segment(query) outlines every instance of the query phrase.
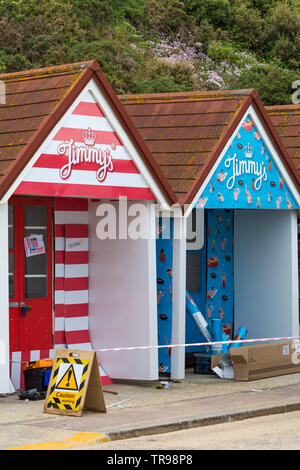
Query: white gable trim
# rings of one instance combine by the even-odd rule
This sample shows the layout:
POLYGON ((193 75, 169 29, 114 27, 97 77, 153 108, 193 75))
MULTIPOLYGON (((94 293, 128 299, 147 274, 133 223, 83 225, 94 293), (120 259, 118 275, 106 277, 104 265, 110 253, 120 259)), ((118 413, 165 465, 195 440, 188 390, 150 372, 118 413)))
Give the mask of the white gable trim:
POLYGON ((4 196, 1 201, 1 203, 7 202, 10 198, 41 155, 49 145, 60 128, 65 126, 64 125, 71 116, 72 113, 79 103, 90 92, 102 110, 106 118, 113 130, 118 136, 123 145, 147 184, 149 185, 150 189, 163 209, 169 210, 170 206, 156 182, 149 171, 146 165, 137 151, 130 138, 127 134, 118 120, 113 110, 105 98, 95 81, 92 78, 70 106, 64 115, 59 121, 48 135, 41 146, 21 172, 4 196))
POLYGON ((282 175, 290 191, 299 207, 300 209, 300 195, 295 186, 290 176, 280 158, 278 153, 274 147, 270 138, 263 126, 252 104, 247 109, 234 131, 225 146, 199 190, 185 213, 185 217, 188 217, 203 192, 213 176, 219 164, 225 155, 233 141, 234 137, 249 114, 255 126, 260 134, 274 161, 282 175))

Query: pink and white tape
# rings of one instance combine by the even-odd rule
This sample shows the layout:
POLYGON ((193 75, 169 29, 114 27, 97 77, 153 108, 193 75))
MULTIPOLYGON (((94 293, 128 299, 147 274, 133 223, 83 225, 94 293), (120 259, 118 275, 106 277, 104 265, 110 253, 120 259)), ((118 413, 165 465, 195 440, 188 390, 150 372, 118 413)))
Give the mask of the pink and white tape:
POLYGON ((129 350, 135 350, 156 349, 165 348, 188 347, 202 346, 221 345, 227 345, 237 343, 252 343, 272 341, 277 341, 300 340, 300 336, 291 336, 287 337, 265 338, 242 340, 233 340, 213 342, 190 343, 180 344, 155 345, 145 346, 134 346, 114 348, 108 348, 94 349, 95 351, 100 352, 122 351, 129 350))
MULTIPOLYGON (((257 339, 237 340, 233 340, 213 342, 190 343, 178 344, 159 345, 139 346, 134 346, 113 348, 109 348, 93 349, 93 351, 100 352, 108 352, 117 351, 134 350, 157 349, 164 348, 187 347, 201 346, 222 345, 238 343, 254 343, 272 341, 281 341, 296 340, 294 341, 300 340, 300 336, 291 336, 287 337, 262 338, 257 339)), ((18 360, 14 360, 13 358, 9 361, 12 363, 24 363, 27 361, 18 360)), ((52 357, 49 355, 50 359, 52 357)), ((46 359, 46 357, 43 358, 46 359)))

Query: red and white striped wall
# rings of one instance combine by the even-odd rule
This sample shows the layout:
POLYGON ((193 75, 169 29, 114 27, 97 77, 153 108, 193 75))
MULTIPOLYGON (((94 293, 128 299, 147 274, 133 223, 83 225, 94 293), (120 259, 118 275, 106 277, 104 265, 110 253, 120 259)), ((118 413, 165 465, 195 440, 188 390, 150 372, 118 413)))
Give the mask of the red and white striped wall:
POLYGON ((28 172, 24 174, 22 181, 16 189, 15 194, 43 195, 80 197, 95 197, 116 198, 121 196, 133 199, 154 200, 155 196, 126 149, 114 130, 90 91, 88 91, 77 99, 77 104, 69 116, 62 120, 61 126, 56 129, 51 141, 40 151, 40 155, 28 172), (83 159, 83 161, 72 164, 70 175, 64 179, 60 176, 60 169, 69 162, 68 155, 58 153, 58 145, 72 141, 75 147, 81 147, 88 151, 89 147, 105 153, 108 149, 112 159, 113 170, 108 170, 105 179, 99 183, 95 175, 102 164, 83 159), (93 134, 94 141, 85 137, 93 134))
MULTIPOLYGON (((62 348, 86 350, 92 350, 90 338, 88 317, 89 309, 89 294, 88 290, 89 272, 88 200, 77 198, 56 198, 54 208, 55 230, 55 348, 62 348)), ((101 383, 104 385, 113 383, 100 364, 101 383)))
POLYGON ((65 232, 65 326, 65 332, 67 344, 70 349, 91 349, 88 320, 89 306, 89 293, 88 289, 89 273, 88 229, 88 224, 67 224, 65 232))
POLYGON ((56 347, 64 347, 72 345, 81 345, 81 349, 90 347, 90 342, 88 332, 88 228, 88 200, 75 198, 56 198, 54 210, 55 230, 55 343, 56 347), (76 322, 76 318, 85 318, 85 324, 80 320, 76 322), (83 337, 86 339, 82 342, 83 337))

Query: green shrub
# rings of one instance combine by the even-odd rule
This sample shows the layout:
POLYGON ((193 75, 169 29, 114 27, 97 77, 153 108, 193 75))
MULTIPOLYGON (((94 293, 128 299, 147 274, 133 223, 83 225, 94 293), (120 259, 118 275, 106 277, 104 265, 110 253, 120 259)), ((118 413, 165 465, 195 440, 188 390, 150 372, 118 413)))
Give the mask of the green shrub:
POLYGON ((299 74, 294 71, 284 69, 275 64, 258 65, 253 67, 249 70, 243 72, 239 78, 233 83, 232 88, 255 88, 259 95, 265 105, 275 105, 291 103, 292 87, 292 83, 299 78, 299 74))

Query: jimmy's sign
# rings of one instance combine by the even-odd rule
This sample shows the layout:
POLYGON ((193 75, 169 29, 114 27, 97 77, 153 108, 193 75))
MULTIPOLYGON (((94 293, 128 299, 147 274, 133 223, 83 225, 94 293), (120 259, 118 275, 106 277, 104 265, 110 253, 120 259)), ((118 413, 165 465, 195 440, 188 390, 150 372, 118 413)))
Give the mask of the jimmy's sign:
POLYGON ((265 143, 249 115, 248 115, 237 132, 233 140, 202 193, 196 204, 196 207, 219 208, 242 208, 289 209, 298 207, 274 161, 269 152, 265 143))
MULTIPOLYGON (((57 154, 67 158, 67 162, 60 169, 59 174, 62 179, 67 179, 71 175, 73 168, 81 164, 91 164, 96 165, 96 178, 99 183, 102 183, 106 178, 108 172, 112 172, 114 169, 112 157, 110 148, 107 146, 103 149, 99 147, 95 147, 96 136, 96 132, 93 132, 91 128, 89 128, 82 133, 84 144, 75 144, 72 138, 68 141, 61 142, 57 148, 57 154)), ((112 145, 112 149, 115 149, 115 145, 112 145)))

